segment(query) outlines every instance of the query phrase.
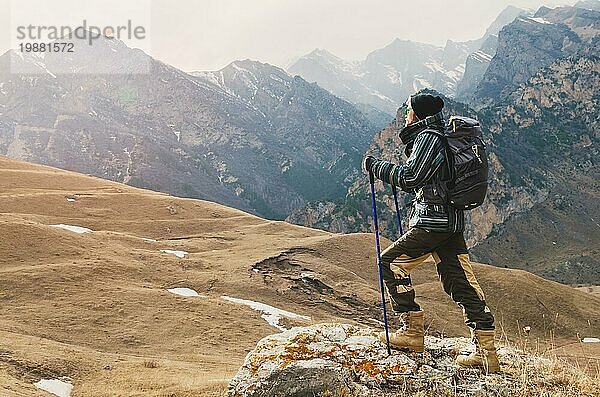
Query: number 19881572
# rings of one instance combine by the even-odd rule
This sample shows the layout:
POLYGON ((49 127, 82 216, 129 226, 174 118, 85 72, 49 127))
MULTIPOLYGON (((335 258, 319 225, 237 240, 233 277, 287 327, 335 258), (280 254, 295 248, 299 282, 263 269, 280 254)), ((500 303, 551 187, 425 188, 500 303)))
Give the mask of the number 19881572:
POLYGON ((47 43, 31 43, 20 43, 19 46, 21 52, 36 52, 34 53, 43 52, 74 52, 74 43, 61 43, 57 42, 47 43))

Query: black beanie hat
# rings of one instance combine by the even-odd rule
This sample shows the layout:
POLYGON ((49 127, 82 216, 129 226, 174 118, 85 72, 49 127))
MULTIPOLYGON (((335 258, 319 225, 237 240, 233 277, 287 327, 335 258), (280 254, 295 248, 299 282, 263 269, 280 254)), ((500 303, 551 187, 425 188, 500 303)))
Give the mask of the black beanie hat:
POLYGON ((438 113, 442 110, 444 106, 444 102, 442 98, 438 96, 434 96, 429 94, 416 94, 411 97, 411 107, 419 119, 422 120, 427 117, 438 113))

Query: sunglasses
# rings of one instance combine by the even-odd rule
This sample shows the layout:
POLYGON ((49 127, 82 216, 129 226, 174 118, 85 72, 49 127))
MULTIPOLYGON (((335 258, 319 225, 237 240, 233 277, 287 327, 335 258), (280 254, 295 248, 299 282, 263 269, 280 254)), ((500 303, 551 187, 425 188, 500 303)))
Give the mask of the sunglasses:
POLYGON ((402 105, 401 109, 405 112, 404 116, 407 117, 410 112, 410 111, 414 110, 406 103, 402 105))

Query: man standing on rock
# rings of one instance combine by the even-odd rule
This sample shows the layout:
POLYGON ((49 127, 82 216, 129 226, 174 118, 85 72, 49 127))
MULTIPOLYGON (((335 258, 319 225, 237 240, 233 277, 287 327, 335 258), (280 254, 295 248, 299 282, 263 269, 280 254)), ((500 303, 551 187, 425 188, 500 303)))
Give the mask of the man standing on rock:
MULTIPOLYGON (((466 325, 471 328, 477 351, 469 355, 459 355, 456 362, 463 367, 481 367, 487 372, 496 372, 500 370, 494 342, 494 318, 486 304, 484 294, 474 275, 464 237, 464 212, 448 205, 439 183, 447 179, 450 172, 444 139, 438 134, 446 129, 442 110, 445 104, 440 97, 427 94, 418 94, 410 97, 404 106, 406 113, 405 127, 400 131, 400 138, 406 145, 407 160, 405 164, 397 165, 367 155, 363 162, 363 168, 381 180, 399 187, 406 192, 416 194, 410 214, 409 231, 383 251, 381 258, 384 279, 394 312, 400 314, 405 324, 404 328, 390 335, 391 347, 419 352, 424 352, 424 333, 423 312, 415 300, 415 293, 409 277, 410 272, 431 255, 435 261, 438 273, 444 289, 463 310, 466 325)), ((385 334, 379 336, 385 343, 385 334)))

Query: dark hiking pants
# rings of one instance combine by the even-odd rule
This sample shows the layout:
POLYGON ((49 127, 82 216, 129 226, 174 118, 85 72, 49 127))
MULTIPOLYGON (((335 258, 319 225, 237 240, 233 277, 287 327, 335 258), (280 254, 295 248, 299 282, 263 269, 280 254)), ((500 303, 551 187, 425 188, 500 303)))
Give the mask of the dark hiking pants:
POLYGON ((408 232, 383 251, 381 259, 385 284, 392 301, 392 306, 395 312, 420 311, 420 307, 415 301, 415 292, 409 280, 409 273, 431 255, 433 256, 444 291, 463 309, 466 324, 473 329, 494 330, 494 319, 489 309, 486 305, 484 294, 474 275, 464 237, 462 232, 454 233, 433 232, 418 228, 411 228, 408 232))

